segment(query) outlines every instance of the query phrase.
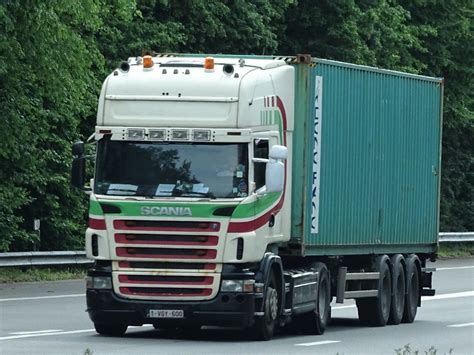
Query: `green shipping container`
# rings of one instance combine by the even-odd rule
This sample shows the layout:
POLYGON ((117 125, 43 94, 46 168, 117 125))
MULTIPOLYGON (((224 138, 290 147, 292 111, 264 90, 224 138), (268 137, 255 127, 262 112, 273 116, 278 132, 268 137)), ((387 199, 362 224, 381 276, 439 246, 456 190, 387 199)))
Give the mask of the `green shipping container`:
POLYGON ((296 63, 295 122, 292 181, 292 243, 300 245, 303 255, 349 255, 379 253, 431 253, 437 251, 438 237, 443 80, 439 79, 313 58, 312 65, 296 63))

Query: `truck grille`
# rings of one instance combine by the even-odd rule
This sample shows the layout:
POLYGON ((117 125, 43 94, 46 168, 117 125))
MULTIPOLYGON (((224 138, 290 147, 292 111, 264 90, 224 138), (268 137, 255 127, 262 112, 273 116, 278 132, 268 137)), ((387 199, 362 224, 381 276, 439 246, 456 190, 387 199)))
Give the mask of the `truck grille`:
POLYGON ((115 292, 124 298, 150 300, 204 300, 213 298, 217 294, 220 284, 220 267, 218 261, 223 245, 219 235, 221 224, 217 222, 162 220, 134 220, 119 219, 112 221, 115 231, 113 241, 113 250, 116 260, 113 264, 113 280, 115 292))
POLYGON ((188 245, 207 246, 213 246, 217 245, 218 241, 218 236, 185 235, 171 235, 149 234, 115 234, 115 241, 118 243, 135 244, 158 245, 175 245, 184 246, 188 245))
POLYGON ((220 274, 211 272, 204 274, 198 274, 195 272, 190 272, 186 273, 180 272, 170 275, 169 272, 161 274, 156 270, 152 274, 142 271, 124 272, 126 271, 114 271, 113 274, 115 292, 123 297, 128 298, 150 300, 201 300, 213 298, 217 293, 220 283, 220 274))
POLYGON ((212 289, 206 288, 207 289, 177 288, 158 288, 120 287, 121 293, 127 295, 144 296, 148 298, 151 296, 156 297, 191 297, 208 296, 212 294, 212 289))
POLYGON ((177 249, 155 248, 148 248, 126 247, 128 248, 117 247, 116 252, 117 256, 122 257, 152 258, 169 259, 215 259, 217 252, 216 250, 198 249, 177 249))
POLYGON ((168 220, 166 221, 137 220, 114 220, 114 228, 120 230, 131 230, 154 231, 188 231, 203 232, 207 231, 218 232, 220 228, 220 223, 213 222, 181 221, 168 220))
POLYGON ((119 281, 123 283, 157 284, 163 284, 186 285, 210 285, 213 281, 213 277, 205 276, 165 276, 143 275, 119 275, 119 281))
POLYGON ((164 269, 169 270, 169 269, 186 271, 193 270, 205 270, 212 271, 216 270, 217 265, 212 263, 191 263, 169 262, 164 262, 142 261, 119 261, 118 263, 119 269, 123 270, 132 269, 164 269))

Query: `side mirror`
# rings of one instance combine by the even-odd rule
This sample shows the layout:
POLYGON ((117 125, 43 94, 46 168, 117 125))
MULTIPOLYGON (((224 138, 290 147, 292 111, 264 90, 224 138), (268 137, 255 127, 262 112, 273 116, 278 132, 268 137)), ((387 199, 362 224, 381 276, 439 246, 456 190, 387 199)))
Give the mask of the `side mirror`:
POLYGON ((72 154, 77 157, 82 157, 84 154, 85 150, 84 146, 84 142, 80 141, 78 141, 74 143, 72 147, 72 154))
POLYGON ((266 187, 265 192, 269 193, 272 192, 279 192, 283 191, 284 183, 284 163, 280 161, 271 160, 267 163, 265 172, 266 180, 266 187))
POLYGON ((271 147, 269 154, 269 158, 277 160, 278 159, 282 160, 286 160, 288 156, 288 151, 287 147, 279 145, 275 145, 271 147))
POLYGON ((72 164, 71 173, 71 185, 83 190, 85 183, 85 159, 84 154, 85 150, 83 141, 78 141, 73 144, 72 149, 72 153, 74 157, 72 164))
POLYGON ((269 160, 266 165, 265 175, 266 183, 266 192, 282 192, 284 188, 285 167, 282 160, 286 160, 288 155, 288 151, 286 147, 277 145, 271 147, 269 154, 269 160))
POLYGON ((83 157, 78 157, 73 159, 71 173, 71 185, 80 189, 83 189, 85 184, 85 158, 83 157))

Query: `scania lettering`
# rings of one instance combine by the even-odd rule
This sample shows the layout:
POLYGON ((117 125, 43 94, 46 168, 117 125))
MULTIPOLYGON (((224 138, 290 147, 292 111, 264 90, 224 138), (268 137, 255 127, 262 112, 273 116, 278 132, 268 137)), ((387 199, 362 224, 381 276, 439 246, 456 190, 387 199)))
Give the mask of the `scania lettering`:
POLYGON ((192 213, 190 208, 178 207, 149 207, 145 206, 141 208, 141 214, 143 215, 166 216, 192 216, 192 213))
POLYGON ((439 202, 443 79, 410 74, 299 55, 292 57, 176 54, 136 57, 124 62, 105 79, 99 99, 95 131, 88 142, 95 147, 95 174, 89 186, 85 186, 86 156, 84 142, 73 144, 72 185, 89 191, 89 221, 85 244, 88 257, 96 261, 87 276, 87 311, 99 334, 121 336, 131 326, 150 324, 157 328, 194 329, 207 325, 249 328, 256 339, 271 340, 276 328, 292 323, 307 334, 322 334, 326 329, 333 304, 354 298, 361 324, 373 326, 413 322, 423 295, 433 295, 432 271, 425 264, 437 256, 439 202))

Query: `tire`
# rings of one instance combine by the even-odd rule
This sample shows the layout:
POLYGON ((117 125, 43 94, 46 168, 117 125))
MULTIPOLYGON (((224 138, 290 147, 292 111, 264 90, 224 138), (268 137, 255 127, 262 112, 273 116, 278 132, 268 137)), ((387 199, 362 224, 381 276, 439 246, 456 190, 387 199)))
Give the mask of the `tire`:
POLYGON ((266 341, 272 339, 276 327, 279 314, 279 310, 281 301, 279 298, 279 294, 277 290, 277 285, 275 276, 273 272, 271 272, 266 290, 265 289, 263 306, 264 314, 262 317, 257 318, 253 327, 253 334, 257 340, 261 340, 266 341))
POLYGON ((94 325, 96 332, 102 335, 111 336, 117 336, 119 337, 124 335, 126 331, 128 326, 127 325, 119 324, 98 323, 94 323, 94 325))
POLYGON ((389 266, 389 260, 388 256, 385 255, 377 257, 375 267, 376 271, 380 272, 380 277, 378 281, 378 296, 376 297, 355 299, 358 310, 359 319, 361 324, 378 327, 384 326, 387 324, 390 314, 391 305, 392 287, 391 274, 389 266))
POLYGON ((397 325, 401 323, 403 317, 405 305, 406 284, 405 275, 404 258, 401 254, 397 254, 391 257, 392 269, 392 295, 390 315, 388 322, 390 324, 397 325))
POLYGON ((317 335, 323 335, 330 319, 331 307, 330 305, 331 299, 330 276, 326 264, 317 262, 313 268, 319 273, 318 284, 318 288, 316 298, 316 302, 317 308, 311 312, 301 315, 297 320, 301 329, 306 333, 317 335))
POLYGON ((406 260, 406 294, 404 312, 402 320, 403 323, 412 323, 415 319, 420 298, 420 279, 417 261, 418 261, 417 255, 410 255, 406 260))

